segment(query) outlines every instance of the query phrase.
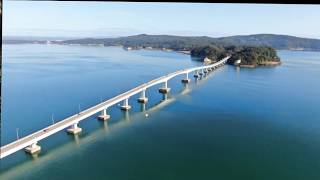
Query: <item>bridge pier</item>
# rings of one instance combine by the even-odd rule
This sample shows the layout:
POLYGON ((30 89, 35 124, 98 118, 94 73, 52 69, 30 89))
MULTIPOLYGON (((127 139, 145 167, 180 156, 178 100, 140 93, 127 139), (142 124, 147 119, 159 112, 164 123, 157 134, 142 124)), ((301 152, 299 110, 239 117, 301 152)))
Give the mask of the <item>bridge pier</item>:
POLYGON ((108 110, 106 109, 105 109, 101 111, 101 115, 98 116, 98 120, 106 121, 107 120, 110 118, 110 114, 109 116, 106 111, 108 110))
POLYGON ((185 78, 181 80, 183 84, 184 83, 188 83, 192 80, 188 77, 188 73, 186 73, 186 78, 185 78))
POLYGON ((123 102, 123 106, 121 106, 121 110, 127 111, 127 110, 131 109, 131 107, 128 103, 128 99, 125 99, 123 102))
POLYGON ((161 88, 160 87, 159 92, 163 94, 167 94, 170 90, 172 88, 168 88, 167 81, 165 81, 164 85, 165 86, 161 88))
POLYGON ((37 146, 37 142, 34 143, 25 148, 25 152, 29 153, 30 154, 34 154, 40 151, 41 149, 41 148, 38 144, 37 146))
POLYGON ((145 91, 147 90, 143 90, 142 92, 141 90, 141 95, 139 99, 138 97, 138 102, 143 103, 147 103, 148 99, 145 95, 145 91))
MULTIPOLYGON (((107 109, 111 106, 120 102, 123 101, 123 105, 120 109, 126 110, 122 112, 125 116, 126 121, 129 121, 129 116, 130 112, 127 110, 131 107, 128 103, 128 99, 132 96, 138 93, 141 93, 141 97, 139 98, 141 102, 147 102, 148 99, 145 97, 145 93, 146 89, 154 86, 160 84, 164 83, 159 90, 164 101, 168 99, 170 89, 167 84, 170 79, 182 74, 186 74, 188 80, 184 82, 189 82, 189 78, 187 73, 191 73, 196 77, 201 76, 194 80, 196 84, 201 79, 205 79, 210 76, 204 74, 204 71, 208 72, 208 71, 216 69, 226 64, 230 56, 228 56, 220 61, 222 62, 217 62, 211 65, 205 65, 197 67, 186 69, 180 70, 158 78, 137 87, 112 98, 107 101, 102 102, 83 111, 82 112, 79 104, 79 110, 80 112, 65 119, 60 121, 59 123, 53 123, 54 125, 48 127, 42 130, 33 133, 25 137, 19 138, 11 143, 0 147, 0 159, 1 159, 20 150, 22 150, 30 154, 35 154, 43 149, 37 143, 42 140, 53 134, 62 130, 69 134, 75 134, 71 136, 76 140, 77 144, 80 136, 74 135, 81 132, 82 128, 78 127, 78 123, 93 115, 99 116, 97 117, 102 120, 106 120, 110 117, 107 113, 107 109)), ((188 87, 191 84, 185 83, 184 87, 182 94, 188 93, 188 87)), ((146 105, 145 103, 141 103, 141 110, 145 111, 146 105)), ((103 121, 102 124, 107 125, 107 121, 103 121)), ((183 76, 180 80, 183 78, 186 76, 183 76)))
POLYGON ((74 124, 68 129, 67 130, 68 133, 76 135, 77 134, 81 132, 82 130, 82 128, 80 128, 76 125, 78 124, 76 123, 74 124))
POLYGON ((146 104, 145 103, 141 103, 140 110, 142 112, 146 111, 146 104))
POLYGON ((203 74, 204 76, 204 71, 205 70, 201 69, 201 72, 198 74, 202 76, 203 74))
POLYGON ((200 76, 198 70, 196 70, 196 73, 194 75, 195 78, 198 78, 200 76))

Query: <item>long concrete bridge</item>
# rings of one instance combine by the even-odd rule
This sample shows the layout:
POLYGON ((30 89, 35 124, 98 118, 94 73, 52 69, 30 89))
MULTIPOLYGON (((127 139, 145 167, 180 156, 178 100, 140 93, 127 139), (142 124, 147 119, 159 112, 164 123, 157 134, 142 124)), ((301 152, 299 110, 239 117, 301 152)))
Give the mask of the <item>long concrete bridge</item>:
POLYGON ((180 70, 158 78, 150 81, 130 90, 112 98, 80 112, 45 128, 5 145, 0 148, 0 159, 1 159, 22 149, 23 149, 28 153, 33 154, 38 152, 42 149, 37 143, 41 140, 62 130, 67 129, 67 133, 75 134, 80 133, 82 130, 78 125, 79 122, 97 113, 101 112, 101 115, 98 116, 98 119, 103 120, 107 120, 111 117, 107 113, 107 109, 111 106, 123 101, 123 105, 121 107, 122 110, 127 111, 132 107, 128 103, 129 98, 134 95, 141 93, 140 99, 139 97, 137 101, 141 103, 145 103, 149 100, 145 95, 146 90, 150 87, 159 84, 163 83, 163 87, 159 88, 159 92, 165 94, 169 92, 170 90, 167 83, 169 80, 179 75, 185 75, 185 78, 181 80, 184 83, 190 83, 189 73, 194 73, 193 77, 198 77, 203 75, 212 71, 217 68, 224 65, 230 57, 229 55, 221 60, 213 64, 180 70))

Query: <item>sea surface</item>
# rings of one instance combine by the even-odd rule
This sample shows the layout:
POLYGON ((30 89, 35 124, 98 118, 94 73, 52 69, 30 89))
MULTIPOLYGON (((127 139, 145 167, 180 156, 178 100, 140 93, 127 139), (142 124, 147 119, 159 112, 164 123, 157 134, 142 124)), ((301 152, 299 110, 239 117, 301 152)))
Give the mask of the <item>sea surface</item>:
MULTIPOLYGON (((302 180, 320 180, 320 52, 277 51, 284 64, 276 67, 242 68, 226 65, 200 79, 193 79, 187 86, 181 83, 182 75, 170 80, 168 84, 171 89, 169 96, 164 96, 157 91, 161 84, 148 89, 146 95, 150 101, 144 106, 137 102, 138 94, 128 100, 132 108, 129 112, 122 112, 118 104, 108 109, 111 119, 107 122, 98 121, 94 115, 78 124, 83 130, 78 136, 68 135, 64 130, 37 143, 43 148, 38 155, 31 156, 22 150, 5 158, 0 161, 0 179, 62 179, 159 180, 177 179, 190 180, 199 179, 302 180)), ((13 142, 16 138, 25 136, 98 103, 153 79, 180 69, 202 65, 202 63, 191 59, 189 55, 152 50, 142 50, 126 51, 119 47, 69 46, 62 45, 3 45, 1 124, 1 145, 13 142)))

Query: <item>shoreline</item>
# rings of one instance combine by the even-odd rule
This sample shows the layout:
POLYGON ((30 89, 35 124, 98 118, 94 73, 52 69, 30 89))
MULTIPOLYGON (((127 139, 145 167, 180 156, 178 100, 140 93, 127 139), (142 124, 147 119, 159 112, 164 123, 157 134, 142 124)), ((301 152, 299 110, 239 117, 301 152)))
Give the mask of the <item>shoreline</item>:
POLYGON ((146 48, 134 48, 132 47, 128 49, 122 45, 109 45, 105 46, 104 44, 75 44, 57 43, 43 43, 34 42, 30 43, 3 43, 6 45, 24 45, 28 44, 35 45, 59 45, 74 46, 78 46, 95 47, 115 47, 124 48, 122 49, 127 51, 140 50, 151 50, 167 52, 174 52, 183 54, 188 55, 192 54, 191 53, 191 51, 183 51, 170 49, 156 48, 144 47, 146 48))
POLYGON ((280 61, 268 61, 270 62, 265 62, 261 64, 256 65, 252 65, 248 64, 239 65, 239 67, 250 68, 254 68, 263 66, 268 67, 273 67, 281 65, 283 63, 280 61))

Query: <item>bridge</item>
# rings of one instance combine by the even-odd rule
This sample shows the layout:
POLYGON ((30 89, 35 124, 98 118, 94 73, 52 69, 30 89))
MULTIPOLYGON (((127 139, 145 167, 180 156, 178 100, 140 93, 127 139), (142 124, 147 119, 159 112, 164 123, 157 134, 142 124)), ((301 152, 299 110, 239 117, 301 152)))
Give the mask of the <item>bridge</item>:
POLYGON ((159 92, 165 94, 169 92, 170 90, 167 83, 169 80, 179 75, 185 75, 185 78, 181 79, 183 83, 189 83, 191 79, 189 77, 189 73, 194 73, 194 77, 199 77, 215 69, 224 65, 230 57, 229 55, 221 60, 213 64, 191 68, 180 70, 158 78, 150 81, 132 89, 119 95, 98 104, 51 125, 45 128, 35 132, 22 138, 16 140, 0 148, 0 159, 1 159, 22 149, 31 154, 37 153, 42 149, 37 143, 41 140, 58 132, 67 128, 67 132, 71 134, 76 134, 81 132, 82 130, 78 125, 79 122, 91 116, 100 112, 102 113, 98 117, 99 120, 107 120, 111 117, 107 113, 107 109, 111 106, 123 101, 123 105, 121 106, 121 110, 128 111, 131 107, 128 103, 129 98, 134 95, 141 93, 140 99, 139 97, 137 102, 143 103, 147 103, 148 99, 145 94, 146 90, 151 87, 155 85, 163 83, 163 87, 159 88, 159 92))

